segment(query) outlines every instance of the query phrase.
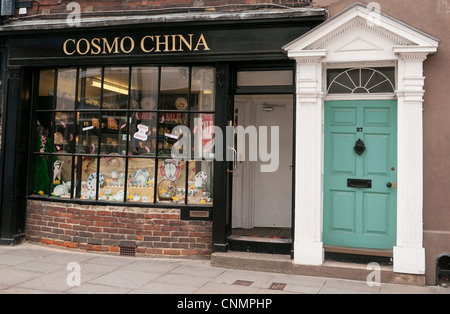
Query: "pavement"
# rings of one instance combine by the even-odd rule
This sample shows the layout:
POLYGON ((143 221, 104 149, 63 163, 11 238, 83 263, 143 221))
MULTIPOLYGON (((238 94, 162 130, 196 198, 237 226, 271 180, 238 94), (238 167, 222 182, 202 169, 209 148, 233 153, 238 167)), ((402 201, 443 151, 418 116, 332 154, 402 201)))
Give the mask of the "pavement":
MULTIPOLYGON (((128 257, 69 250, 34 244, 26 243, 14 247, 0 246, 0 294, 167 294, 191 295, 198 294, 224 295, 233 294, 245 295, 256 294, 396 294, 450 294, 450 288, 439 286, 410 286, 394 284, 382 284, 378 286, 370 286, 365 282, 359 281, 265 272, 251 271, 213 267, 209 260, 201 260, 145 257, 128 257)), ((181 306, 189 306, 185 301, 181 306)))

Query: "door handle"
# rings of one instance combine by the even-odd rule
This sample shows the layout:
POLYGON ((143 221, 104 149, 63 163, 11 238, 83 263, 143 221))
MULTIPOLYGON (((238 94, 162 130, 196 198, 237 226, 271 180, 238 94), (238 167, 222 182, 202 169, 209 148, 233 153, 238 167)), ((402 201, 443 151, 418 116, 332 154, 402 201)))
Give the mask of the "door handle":
POLYGON ((232 173, 236 171, 238 165, 237 156, 237 152, 235 148, 231 147, 228 148, 233 151, 233 168, 232 170, 228 169, 227 168, 227 173, 232 173))
POLYGON ((396 182, 390 183, 392 182, 387 182, 386 186, 389 188, 397 188, 397 183, 396 182))

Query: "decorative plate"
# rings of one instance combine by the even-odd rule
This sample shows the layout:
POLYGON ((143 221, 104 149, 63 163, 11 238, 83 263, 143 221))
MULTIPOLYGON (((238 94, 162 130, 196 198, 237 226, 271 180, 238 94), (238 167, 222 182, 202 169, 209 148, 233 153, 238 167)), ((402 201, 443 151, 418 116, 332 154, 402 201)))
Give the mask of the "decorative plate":
POLYGON ((181 97, 176 100, 175 105, 178 110, 184 110, 186 109, 188 105, 188 100, 187 102, 186 98, 181 97))
POLYGON ((117 192, 115 196, 114 197, 115 200, 118 201, 123 201, 124 199, 124 192, 125 194, 124 190, 120 190, 122 191, 117 192))
POLYGON ((68 186, 64 185, 59 185, 55 187, 53 193, 54 194, 58 196, 66 195, 68 192, 68 186))
POLYGON ((135 171, 134 175, 133 175, 136 182, 146 183, 147 182, 150 180, 150 176, 149 172, 145 169, 137 169, 139 170, 135 171))
POLYGON ((156 104, 153 98, 147 97, 146 97, 142 99, 140 103, 141 107, 141 109, 152 110, 156 109, 156 104))
POLYGON ((166 159, 168 160, 164 160, 160 167, 160 175, 165 179, 171 180, 173 181, 179 178, 181 173, 181 169, 178 165, 176 161, 171 159, 166 159))
POLYGON ((200 172, 196 174, 193 180, 193 183, 195 187, 199 189, 204 188, 207 186, 208 178, 205 171, 200 171, 200 172))
MULTIPOLYGON (((96 187, 97 173, 92 173, 89 177, 87 181, 89 189, 92 190, 96 190, 96 187)), ((100 189, 103 185, 105 180, 104 181, 104 177, 100 172, 99 179, 99 187, 100 189)))

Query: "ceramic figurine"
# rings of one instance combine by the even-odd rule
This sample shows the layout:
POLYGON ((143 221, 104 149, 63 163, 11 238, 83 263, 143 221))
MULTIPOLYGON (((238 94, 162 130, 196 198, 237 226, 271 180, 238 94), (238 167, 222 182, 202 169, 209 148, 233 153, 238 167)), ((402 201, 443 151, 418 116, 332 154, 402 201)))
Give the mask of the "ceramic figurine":
POLYGON ((56 160, 54 164, 53 179, 54 182, 59 182, 61 181, 61 177, 63 162, 59 160, 56 160))

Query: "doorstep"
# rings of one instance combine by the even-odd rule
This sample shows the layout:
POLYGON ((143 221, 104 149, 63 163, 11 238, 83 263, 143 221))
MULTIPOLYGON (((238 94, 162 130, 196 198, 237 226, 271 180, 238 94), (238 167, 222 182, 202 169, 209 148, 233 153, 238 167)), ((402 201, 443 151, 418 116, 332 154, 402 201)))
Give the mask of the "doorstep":
MULTIPOLYGON (((283 273, 297 275, 302 275, 344 279, 366 281, 368 277, 373 271, 373 269, 368 269, 367 264, 363 264, 332 261, 326 260, 323 265, 318 266, 300 265, 295 265, 289 255, 277 254, 269 254, 245 252, 227 251, 229 252, 216 252, 211 255, 211 265, 215 267, 258 271, 265 272, 283 273)), ((381 265, 379 269, 380 271, 380 281, 383 283, 389 283, 425 286, 425 276, 421 275, 397 274, 393 272, 393 268, 390 264, 385 266, 381 265)))

